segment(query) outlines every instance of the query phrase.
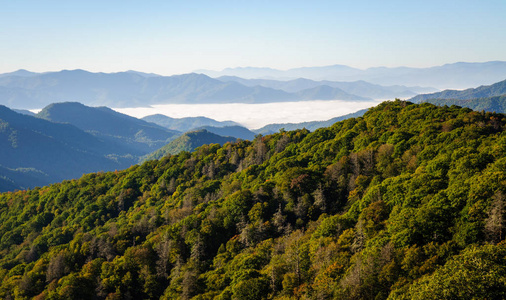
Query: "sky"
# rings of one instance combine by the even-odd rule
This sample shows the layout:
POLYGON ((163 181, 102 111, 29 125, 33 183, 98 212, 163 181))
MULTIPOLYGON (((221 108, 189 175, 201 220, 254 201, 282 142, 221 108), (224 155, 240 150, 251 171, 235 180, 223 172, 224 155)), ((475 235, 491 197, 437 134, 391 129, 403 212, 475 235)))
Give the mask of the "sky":
POLYGON ((471 62, 506 60, 506 1, 502 0, 374 1, 355 0, 311 1, 241 1, 199 1, 157 1, 153 0, 131 1, 7 0, 0 1, 0 74, 24 68, 33 72, 56 71, 64 69, 83 69, 94 72, 117 72, 131 70, 167 75, 187 73, 199 69, 221 70, 228 67, 269 67, 278 69, 339 64, 360 68, 383 66, 392 67, 400 66, 427 67, 462 61, 471 62))

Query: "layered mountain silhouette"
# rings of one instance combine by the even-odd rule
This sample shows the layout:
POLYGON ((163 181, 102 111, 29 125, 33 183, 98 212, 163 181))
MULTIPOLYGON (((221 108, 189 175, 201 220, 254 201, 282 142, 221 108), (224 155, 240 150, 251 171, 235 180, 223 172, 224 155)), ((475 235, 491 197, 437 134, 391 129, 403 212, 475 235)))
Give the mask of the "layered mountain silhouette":
POLYGON ((134 157, 126 155, 126 149, 119 145, 108 142, 81 130, 73 125, 56 123, 30 116, 17 113, 4 106, 0 106, 0 178, 2 178, 0 185, 10 189, 22 189, 78 177, 84 173, 124 169, 137 161, 134 157))
MULTIPOLYGON (((16 73, 0 77, 0 104, 18 108, 31 109, 40 108, 55 102, 74 101, 93 106, 124 107, 137 107, 158 104, 181 103, 191 104, 202 103, 231 103, 235 102, 248 103, 258 103, 307 100, 320 100, 309 98, 305 95, 301 95, 261 86, 246 86, 236 82, 225 82, 200 74, 189 74, 170 76, 156 76, 148 74, 135 72, 105 73, 93 73, 82 70, 65 71, 38 74, 27 76, 20 76, 16 73)), ((343 100, 363 100, 364 97, 348 94, 342 91, 343 100)))
POLYGON ((37 117, 55 122, 71 124, 89 133, 113 144, 118 145, 118 149, 124 149, 121 154, 143 155, 159 148, 163 146, 181 134, 180 132, 173 130, 126 115, 117 112, 107 107, 89 107, 77 102, 54 103, 46 107, 37 114, 37 117))
POLYGON ((225 82, 233 81, 248 86, 254 86, 258 85, 282 90, 291 93, 295 93, 316 88, 322 86, 327 86, 339 89, 347 93, 363 97, 376 99, 399 98, 404 98, 411 97, 420 93, 425 93, 436 92, 437 89, 426 87, 418 87, 416 86, 410 87, 395 85, 397 86, 383 86, 366 82, 361 80, 352 82, 342 82, 323 80, 325 81, 317 81, 301 78, 286 81, 262 79, 246 79, 235 76, 224 76, 216 78, 225 82))
MULTIPOLYGON (((254 133, 243 127, 235 125, 223 127, 208 126, 195 132, 191 132, 179 137, 183 133, 156 124, 122 114, 106 107, 91 107, 75 102, 66 102, 50 104, 35 115, 23 110, 17 112, 4 106, 0 106, 0 192, 31 188, 78 177, 85 173, 124 169, 139 162, 143 157, 154 152, 152 157, 185 151, 191 151, 202 144, 217 143, 221 144, 238 139, 253 139, 254 133)), ((179 127, 183 126, 192 127, 204 124, 222 125, 237 124, 233 122, 220 122, 207 118, 187 118, 183 120, 159 116, 153 116, 163 120, 174 119, 179 127)))
POLYGON ((194 72, 206 74, 212 77, 229 76, 236 76, 249 79, 253 78, 274 79, 290 80, 300 78, 305 78, 313 80, 350 81, 364 80, 371 83, 383 85, 429 86, 441 89, 453 88, 458 89, 487 84, 491 84, 506 78, 506 62, 502 61, 490 61, 492 62, 475 63, 461 62, 426 68, 397 67, 393 68, 381 67, 368 68, 364 70, 342 65, 297 68, 286 70, 279 70, 267 68, 256 68, 252 67, 242 68, 228 68, 221 71, 199 70, 194 72))

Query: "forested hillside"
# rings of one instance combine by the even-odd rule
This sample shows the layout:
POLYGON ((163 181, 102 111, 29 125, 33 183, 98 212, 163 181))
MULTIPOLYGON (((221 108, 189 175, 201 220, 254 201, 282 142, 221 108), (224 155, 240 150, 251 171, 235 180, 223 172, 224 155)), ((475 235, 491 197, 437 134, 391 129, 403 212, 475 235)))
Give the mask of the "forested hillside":
POLYGON ((310 133, 306 130, 284 131, 250 141, 203 146, 192 153, 185 152, 135 166, 123 171, 94 174, 42 188, 0 195, 0 298, 6 299, 297 299, 502 299, 506 297, 505 197, 506 193, 506 116, 501 114, 475 112, 469 109, 394 101, 382 103, 361 117, 348 119, 310 133))

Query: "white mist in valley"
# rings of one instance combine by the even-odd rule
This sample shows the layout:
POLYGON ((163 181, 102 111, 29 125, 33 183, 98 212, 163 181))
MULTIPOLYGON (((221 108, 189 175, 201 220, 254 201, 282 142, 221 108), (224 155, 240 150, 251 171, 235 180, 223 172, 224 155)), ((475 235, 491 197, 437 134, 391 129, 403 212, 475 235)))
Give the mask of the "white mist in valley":
POLYGON ((128 108, 115 108, 115 111, 139 118, 155 114, 162 114, 174 118, 193 117, 202 116, 221 121, 232 120, 250 129, 256 129, 268 124, 277 123, 297 123, 309 121, 320 121, 325 120, 355 112, 359 110, 372 107, 380 103, 380 100, 374 101, 343 101, 339 100, 325 101, 316 100, 318 101, 281 102, 258 104, 230 103, 231 104, 175 104, 153 105, 150 107, 128 108))

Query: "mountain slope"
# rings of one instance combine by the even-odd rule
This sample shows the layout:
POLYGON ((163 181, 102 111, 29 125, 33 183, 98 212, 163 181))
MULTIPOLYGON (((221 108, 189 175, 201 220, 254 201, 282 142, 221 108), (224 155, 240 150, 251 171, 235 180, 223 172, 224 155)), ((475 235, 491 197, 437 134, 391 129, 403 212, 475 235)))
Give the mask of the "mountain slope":
POLYGON ((135 162, 134 158, 118 157, 118 148, 114 145, 103 141, 69 124, 58 124, 30 116, 19 114, 3 106, 0 106, 0 161, 1 171, 0 175, 15 183, 16 188, 26 188, 77 177, 85 173, 126 168, 135 162))
POLYGON ((417 94, 422 93, 434 92, 438 90, 432 88, 397 86, 383 86, 362 81, 346 82, 340 82, 324 80, 325 81, 317 81, 301 78, 286 81, 262 79, 246 79, 234 76, 223 76, 216 79, 226 82, 234 81, 247 86, 254 86, 258 85, 282 90, 287 92, 294 93, 324 85, 340 89, 347 93, 367 98, 380 99, 390 99, 411 97, 417 94))
POLYGON ((56 102, 62 102, 70 100, 93 106, 122 107, 139 107, 156 104, 185 103, 189 104, 204 103, 260 103, 290 101, 312 100, 314 99, 301 99, 297 94, 262 86, 246 86, 233 81, 227 82, 220 81, 201 74, 188 74, 169 76, 158 76, 135 72, 103 73, 93 73, 82 70, 63 70, 65 71, 36 74, 32 76, 19 76, 6 74, 0 78, 0 103, 12 107, 28 109, 37 109, 56 102))
POLYGON ((172 154, 172 155, 177 154, 183 151, 191 152, 195 150, 196 148, 206 144, 223 144, 228 142, 232 142, 236 140, 236 138, 227 136, 227 137, 217 135, 208 131, 204 129, 200 129, 200 130, 188 132, 179 137, 171 142, 145 157, 145 160, 159 159, 167 155, 172 154))
POLYGON ((37 117, 55 122, 71 124, 89 133, 118 145, 118 149, 124 149, 121 154, 144 155, 161 147, 179 135, 179 133, 145 121, 116 112, 106 107, 89 107, 76 102, 66 102, 64 103, 55 103, 46 107, 37 114, 37 117))
POLYGON ((0 195, 0 298, 101 299, 109 298, 156 299, 194 298, 199 299, 288 299, 457 299, 461 298, 502 299, 506 296, 506 251, 503 216, 505 202, 506 120, 503 114, 481 113, 456 107, 439 107, 426 103, 418 105, 397 101, 383 103, 368 111, 363 117, 349 119, 311 133, 306 130, 283 132, 249 141, 199 147, 194 153, 185 152, 116 172, 89 174, 79 179, 32 190, 0 195))
POLYGON ((470 88, 462 91, 456 90, 446 90, 441 92, 435 93, 418 95, 410 99, 410 101, 417 102, 421 102, 430 99, 458 99, 465 100, 463 99, 483 98, 497 96, 506 95, 506 80, 495 83, 491 85, 486 86, 482 86, 475 88, 470 88))

